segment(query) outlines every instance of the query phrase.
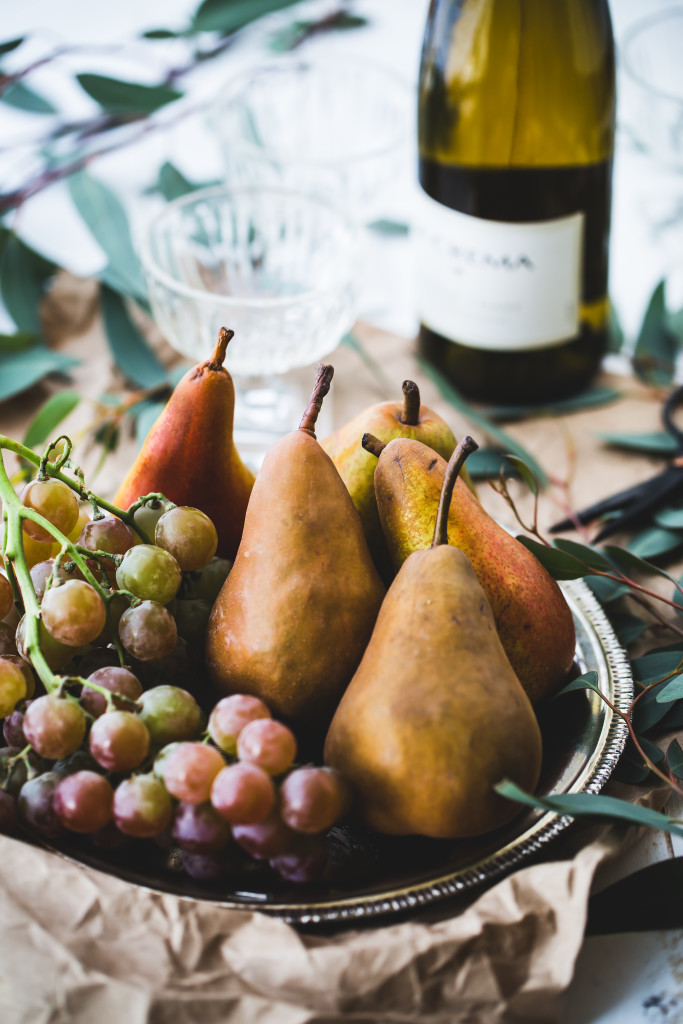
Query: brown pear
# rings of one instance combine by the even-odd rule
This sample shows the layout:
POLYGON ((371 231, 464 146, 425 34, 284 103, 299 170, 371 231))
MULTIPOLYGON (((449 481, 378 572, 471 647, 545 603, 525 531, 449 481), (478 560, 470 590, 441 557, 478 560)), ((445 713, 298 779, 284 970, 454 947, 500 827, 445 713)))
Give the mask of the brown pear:
MULTIPOLYGON (((377 509, 373 480, 376 462, 361 446, 360 437, 368 431, 386 443, 396 437, 408 437, 422 441, 446 459, 452 454, 457 442, 448 424, 433 410, 421 404, 419 388, 415 382, 406 379, 402 385, 403 401, 378 403, 367 408, 320 443, 332 459, 346 485, 360 515, 373 558, 384 579, 393 578, 394 572, 387 550, 377 509)), ((462 477, 469 481, 465 469, 462 477)))
MULTIPOLYGON (((518 812, 518 807, 495 793, 494 785, 507 778, 529 792, 537 786, 541 763, 541 736, 534 712, 503 650, 487 598, 465 554, 445 542, 449 480, 432 546, 412 553, 403 564, 386 596, 366 652, 334 715, 325 743, 325 763, 341 771, 354 787, 359 816, 364 824, 386 834, 417 834, 437 838, 477 837, 502 825, 518 812)), ((460 459, 474 443, 466 437, 457 453, 460 459)))
POLYGON ((125 509, 146 493, 161 492, 176 504, 199 508, 214 522, 218 535, 218 555, 233 559, 241 537, 247 505, 255 477, 242 461, 233 441, 233 427, 235 396, 232 378, 223 365, 227 346, 234 333, 222 327, 212 357, 188 371, 179 382, 167 404, 153 425, 135 461, 116 494, 115 504, 125 509))
MULTIPOLYGON (((574 660, 576 640, 573 617, 560 588, 534 555, 488 514, 459 478, 455 483, 448 521, 448 541, 467 555, 491 605, 501 641, 514 670, 531 700, 535 703, 557 689, 567 678, 574 660)), ((436 520, 439 499, 447 463, 434 452, 419 442, 408 439, 395 439, 385 446, 376 439, 367 438, 362 442, 379 457, 375 475, 375 484, 379 513, 390 552, 397 570, 413 551, 429 547, 436 520)))
POLYGON ((263 699, 276 717, 284 719, 298 735, 321 745, 330 718, 364 651, 385 592, 371 558, 358 514, 336 467, 315 438, 314 425, 332 376, 332 366, 319 366, 315 388, 299 428, 275 444, 266 455, 249 502, 242 540, 232 569, 214 605, 208 627, 206 657, 211 680, 220 693, 250 693, 263 699))

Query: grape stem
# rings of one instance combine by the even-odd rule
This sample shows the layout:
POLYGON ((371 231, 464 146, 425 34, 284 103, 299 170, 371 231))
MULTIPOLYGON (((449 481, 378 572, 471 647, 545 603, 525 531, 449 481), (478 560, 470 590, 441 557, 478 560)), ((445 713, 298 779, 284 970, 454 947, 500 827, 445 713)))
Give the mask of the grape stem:
MULTIPOLYGON (((141 498, 127 511, 120 509, 86 489, 83 471, 69 460, 73 443, 66 435, 62 435, 49 445, 42 457, 18 442, 0 433, 0 498, 3 510, 3 531, 1 551, 5 567, 17 604, 23 607, 25 618, 25 653, 48 692, 57 692, 64 684, 64 679, 54 673, 48 664, 40 645, 40 607, 26 559, 23 543, 23 521, 28 519, 44 528, 60 546, 50 583, 55 580, 59 565, 68 556, 105 603, 108 625, 112 626, 111 603, 116 596, 124 596, 133 605, 139 600, 127 591, 113 591, 99 582, 86 561, 107 559, 117 563, 117 557, 102 551, 92 552, 72 542, 57 528, 37 512, 24 506, 13 488, 2 457, 2 449, 10 451, 38 468, 40 479, 55 478, 67 484, 81 499, 90 501, 97 519, 104 517, 101 508, 120 519, 140 536, 144 543, 150 543, 149 538, 134 520, 134 512, 148 501, 166 500, 162 494, 154 493, 141 498), (64 441, 64 450, 53 464, 48 458, 60 441, 64 441), (67 465, 78 478, 76 479, 62 471, 67 465)), ((125 665, 126 657, 116 630, 111 628, 112 636, 121 666, 125 665)))

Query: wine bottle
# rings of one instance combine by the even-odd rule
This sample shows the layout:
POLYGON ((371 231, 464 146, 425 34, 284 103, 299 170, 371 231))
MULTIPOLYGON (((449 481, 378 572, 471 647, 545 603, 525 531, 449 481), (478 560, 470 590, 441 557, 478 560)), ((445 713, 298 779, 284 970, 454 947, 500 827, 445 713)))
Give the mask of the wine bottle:
POLYGON ((431 0, 421 56, 418 109, 419 179, 422 193, 415 245, 421 325, 418 347, 422 354, 446 374, 462 392, 480 400, 509 404, 557 399, 582 389, 596 372, 606 348, 609 311, 607 288, 612 166, 615 119, 614 41, 607 0, 431 0))

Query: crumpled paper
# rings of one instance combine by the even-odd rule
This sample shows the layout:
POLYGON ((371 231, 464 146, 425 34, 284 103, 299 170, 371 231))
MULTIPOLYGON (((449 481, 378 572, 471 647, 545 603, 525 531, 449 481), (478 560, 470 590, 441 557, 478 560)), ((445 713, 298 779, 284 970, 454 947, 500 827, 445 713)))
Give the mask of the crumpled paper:
POLYGON ((570 858, 523 868, 496 884, 459 915, 442 921, 389 923, 324 936, 300 932, 278 919, 149 891, 12 839, 0 837, 0 1018, 4 1024, 95 1024, 332 1024, 336 1022, 391 1024, 525 1024, 555 1021, 582 942, 588 896, 596 869, 613 851, 609 838, 592 842, 570 858))
MULTIPOLYGON (((341 1020, 361 1024, 524 1024, 556 1021, 582 940, 588 899, 595 874, 623 840, 623 829, 578 831, 578 847, 561 839, 547 849, 554 859, 519 869, 477 897, 467 908, 439 921, 432 912, 399 924, 385 918, 362 929, 323 934, 298 931, 275 918, 149 891, 16 840, 0 837, 0 1023, 5 1024, 201 1024, 332 1024, 341 1020)), ((558 476, 566 477, 566 496, 576 508, 652 474, 655 464, 648 457, 605 452, 595 437, 601 431, 658 429, 658 405, 649 393, 628 380, 629 397, 620 403, 562 418, 525 421, 505 428, 558 476)), ((415 362, 412 342, 359 326, 358 335, 396 386, 396 395, 387 394, 349 348, 339 348, 331 359, 337 369, 331 394, 336 426, 372 402, 399 397, 403 378, 419 379, 424 402, 444 415, 459 436, 472 427, 440 398, 415 362)), ((100 324, 88 321, 89 305, 85 300, 78 337, 59 331, 59 347, 83 357, 74 383, 86 397, 123 387, 112 371, 100 324)), ((50 389, 49 385, 3 405, 3 432, 19 437, 50 389)), ((113 492, 135 453, 132 435, 109 460, 96 489, 105 495, 113 492)), ((511 511, 489 488, 482 488, 482 500, 491 513, 509 521, 511 511)), ((87 425, 88 407, 83 403, 63 426, 73 434, 87 425)), ((548 500, 540 504, 541 530, 565 512, 548 500)), ((531 500, 512 484, 524 510, 531 500)))

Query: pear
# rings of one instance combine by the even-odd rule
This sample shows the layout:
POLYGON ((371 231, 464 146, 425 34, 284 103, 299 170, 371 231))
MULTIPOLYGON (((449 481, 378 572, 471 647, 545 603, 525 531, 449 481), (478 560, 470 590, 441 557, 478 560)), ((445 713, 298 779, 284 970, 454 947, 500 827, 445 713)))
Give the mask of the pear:
POLYGON ((300 738, 314 739, 320 747, 332 714, 365 649, 385 591, 371 559, 358 513, 334 464, 315 438, 314 425, 334 372, 331 366, 318 366, 314 391, 299 428, 281 439, 266 454, 248 506, 243 536, 234 564, 213 607, 207 633, 206 660, 210 678, 220 693, 252 693, 266 702, 275 717, 284 719, 300 738))
MULTIPOLYGON (((573 664, 576 642, 573 617, 560 588, 536 557, 488 514, 459 478, 455 483, 448 521, 449 542, 467 555, 491 605, 501 641, 514 670, 533 704, 551 694, 566 680, 573 664)), ((408 439, 394 439, 385 447, 377 438, 363 437, 363 444, 378 457, 375 484, 379 513, 390 552, 397 570, 414 550, 428 548, 434 530, 440 494, 446 471, 446 461, 419 442, 408 439)))
MULTIPOLYGON (((447 460, 457 445, 456 439, 447 423, 436 412, 421 404, 419 388, 415 382, 406 379, 402 384, 403 402, 385 402, 370 406, 321 442, 322 447, 330 455, 347 487, 361 518, 371 552, 381 574, 385 580, 391 580, 394 572, 387 550, 377 509, 374 487, 375 460, 362 448, 359 440, 364 432, 370 432, 385 442, 400 436, 414 438, 430 446, 447 460)), ((471 486, 465 470, 463 476, 471 486)))
POLYGON ((541 764, 541 735, 532 707, 503 650, 489 603, 466 555, 446 542, 447 508, 459 462, 476 444, 466 437, 452 458, 443 491, 441 507, 431 548, 414 551, 405 561, 387 593, 366 652, 334 715, 325 743, 324 762, 342 772, 355 789, 357 810, 364 825, 386 834, 417 834, 435 838, 476 837, 500 826, 516 814, 519 809, 498 795, 492 787, 507 777, 529 792, 537 786, 541 764))
POLYGON ((179 382, 167 404, 153 425, 135 461, 116 494, 115 504, 125 509, 146 493, 161 492, 175 504, 196 507, 210 517, 218 533, 218 555, 225 558, 234 558, 241 537, 248 499, 254 482, 254 474, 242 462, 233 440, 233 427, 235 396, 232 378, 223 365, 228 343, 234 335, 233 331, 222 328, 211 358, 189 370, 179 382))

